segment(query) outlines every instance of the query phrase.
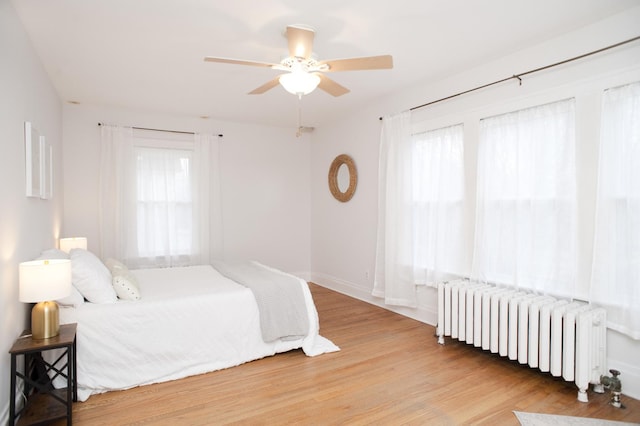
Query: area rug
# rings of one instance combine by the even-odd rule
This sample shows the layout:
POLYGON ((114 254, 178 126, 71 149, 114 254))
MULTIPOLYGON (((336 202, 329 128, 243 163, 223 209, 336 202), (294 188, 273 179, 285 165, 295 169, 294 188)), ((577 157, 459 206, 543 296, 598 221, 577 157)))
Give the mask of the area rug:
POLYGON ((618 426, 637 425, 640 423, 632 423, 599 419, 578 417, 532 413, 513 411, 522 426, 618 426))

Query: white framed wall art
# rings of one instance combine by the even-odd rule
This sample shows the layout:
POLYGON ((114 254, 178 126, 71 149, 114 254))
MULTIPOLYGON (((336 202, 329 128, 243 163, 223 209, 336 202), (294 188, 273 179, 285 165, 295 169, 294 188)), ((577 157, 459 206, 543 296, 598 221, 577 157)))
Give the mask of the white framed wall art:
POLYGON ((53 147, 46 140, 45 136, 40 134, 39 130, 30 122, 26 121, 24 124, 25 148, 25 166, 26 196, 31 197, 45 199, 51 199, 53 195, 53 147))

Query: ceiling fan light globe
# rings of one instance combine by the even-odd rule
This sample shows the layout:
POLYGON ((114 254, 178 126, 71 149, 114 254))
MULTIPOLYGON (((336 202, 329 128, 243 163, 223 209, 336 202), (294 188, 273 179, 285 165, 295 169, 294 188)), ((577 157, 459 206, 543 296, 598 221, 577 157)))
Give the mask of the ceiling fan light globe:
POLYGON ((281 76, 280 75, 279 81, 286 91, 295 95, 305 95, 311 93, 317 87, 320 82, 320 77, 317 75, 304 72, 292 72, 281 76))

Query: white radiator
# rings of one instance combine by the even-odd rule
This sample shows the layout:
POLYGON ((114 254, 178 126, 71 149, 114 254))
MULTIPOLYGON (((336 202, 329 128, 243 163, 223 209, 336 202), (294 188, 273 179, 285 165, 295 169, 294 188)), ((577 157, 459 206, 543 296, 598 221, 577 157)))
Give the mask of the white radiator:
POLYGON ((590 383, 598 385, 597 391, 601 392, 600 377, 606 373, 606 311, 580 302, 573 302, 511 289, 502 288, 466 280, 438 284, 438 321, 437 332, 439 343, 444 344, 444 336, 448 336, 530 366, 577 384, 579 401, 588 402, 587 390, 590 383))

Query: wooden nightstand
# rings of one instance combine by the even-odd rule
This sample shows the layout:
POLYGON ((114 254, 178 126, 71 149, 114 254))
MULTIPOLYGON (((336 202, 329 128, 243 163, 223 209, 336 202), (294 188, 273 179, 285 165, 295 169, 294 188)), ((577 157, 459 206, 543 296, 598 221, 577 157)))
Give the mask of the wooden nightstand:
POLYGON ((44 424, 53 421, 66 418, 68 426, 72 424, 72 402, 77 400, 76 353, 76 333, 77 323, 60 325, 60 335, 51 338, 39 340, 33 340, 27 330, 17 339, 9 352, 11 356, 10 425, 13 426, 19 415, 19 425, 44 424), (21 379, 24 385, 24 394, 27 400, 23 409, 16 413, 16 389, 17 379, 21 379), (61 355, 52 363, 46 362, 42 357, 42 352, 55 349, 63 349, 61 355), (63 389, 55 389, 48 372, 55 372, 54 377, 61 377, 66 379, 67 387, 63 389), (24 372, 17 371, 17 358, 21 354, 24 358, 24 372))

